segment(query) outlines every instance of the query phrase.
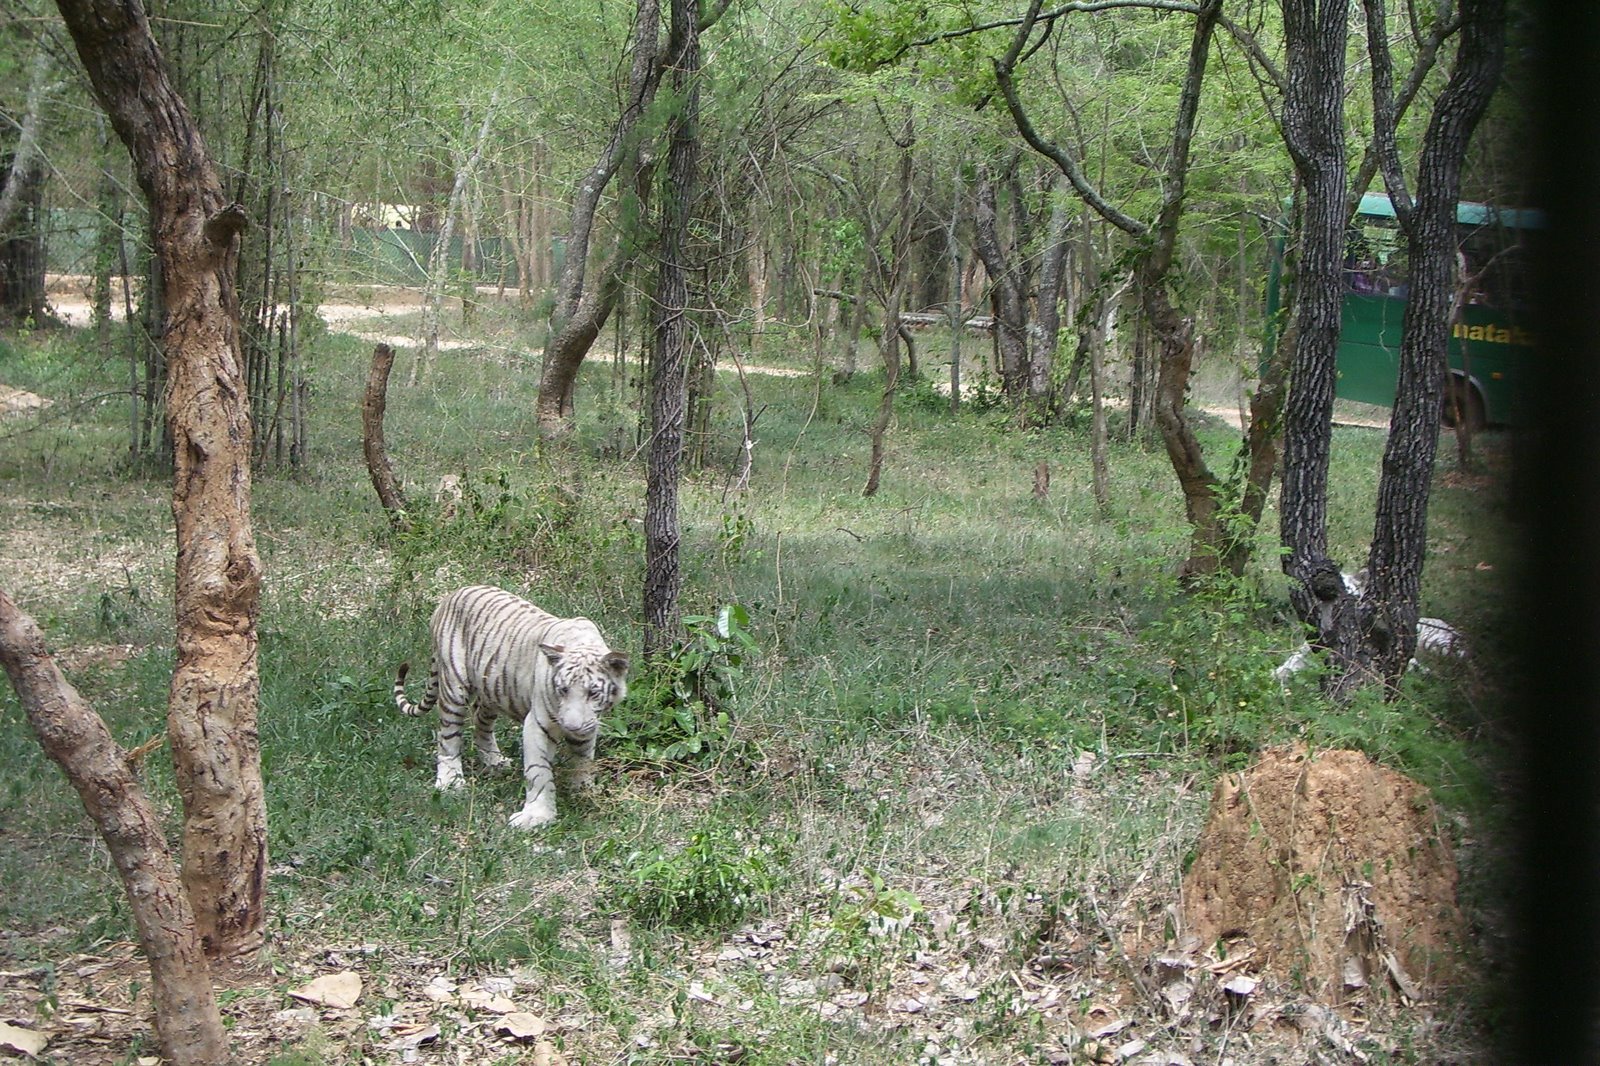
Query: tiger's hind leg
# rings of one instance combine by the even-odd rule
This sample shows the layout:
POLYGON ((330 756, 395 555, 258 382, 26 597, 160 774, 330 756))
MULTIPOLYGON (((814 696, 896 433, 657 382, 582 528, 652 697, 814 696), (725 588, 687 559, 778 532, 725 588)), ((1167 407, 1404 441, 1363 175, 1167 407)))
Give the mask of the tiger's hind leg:
POLYGON ((437 737, 437 767, 435 788, 442 791, 455 790, 465 786, 462 764, 463 739, 468 695, 464 685, 442 678, 438 707, 440 719, 437 737))
POLYGON ((511 760, 501 752, 498 746, 494 730, 495 723, 498 713, 494 708, 486 706, 480 702, 477 707, 474 723, 474 749, 480 765, 488 769, 496 769, 509 765, 511 760))

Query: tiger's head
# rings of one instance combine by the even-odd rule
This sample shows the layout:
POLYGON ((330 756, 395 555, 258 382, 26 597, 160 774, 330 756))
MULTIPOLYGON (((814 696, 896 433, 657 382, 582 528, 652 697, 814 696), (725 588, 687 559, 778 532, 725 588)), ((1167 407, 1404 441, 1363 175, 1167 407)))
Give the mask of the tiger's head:
POLYGON ((550 668, 550 683, 554 698, 552 718, 570 742, 583 744, 598 732, 600 716, 626 696, 626 678, 630 661, 625 654, 611 649, 570 648, 560 645, 540 644, 550 668))

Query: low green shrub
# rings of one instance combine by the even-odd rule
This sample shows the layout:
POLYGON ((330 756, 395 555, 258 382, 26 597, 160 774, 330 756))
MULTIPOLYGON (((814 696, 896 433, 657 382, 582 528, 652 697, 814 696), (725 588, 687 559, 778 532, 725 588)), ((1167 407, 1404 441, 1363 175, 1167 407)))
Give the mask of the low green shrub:
POLYGON ((612 873, 615 897, 629 914, 643 924, 717 928, 737 923, 776 889, 779 849, 749 831, 711 822, 691 834, 687 843, 677 848, 658 846, 628 854, 612 873))
POLYGON ((1282 657, 1283 631, 1272 623, 1271 611, 1254 582, 1243 580, 1218 580, 1209 587, 1179 599, 1144 633, 1144 643, 1162 651, 1170 672, 1169 693, 1160 727, 1168 744, 1222 759, 1225 768, 1236 769, 1249 761, 1263 744, 1279 739, 1290 719, 1285 693, 1272 670, 1282 657))
POLYGON ((741 605, 726 605, 713 616, 685 616, 686 639, 666 656, 649 664, 630 685, 628 698, 605 719, 607 752, 626 761, 689 763, 704 761, 725 750, 732 733, 732 719, 727 709, 747 661, 758 649, 749 631, 749 614, 741 605))

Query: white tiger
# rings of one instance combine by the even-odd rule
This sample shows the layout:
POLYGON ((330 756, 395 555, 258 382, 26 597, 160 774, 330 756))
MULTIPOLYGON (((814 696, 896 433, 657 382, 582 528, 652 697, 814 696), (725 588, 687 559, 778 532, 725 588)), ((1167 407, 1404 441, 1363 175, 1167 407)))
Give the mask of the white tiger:
POLYGON ((584 618, 561 619, 502 589, 474 585, 446 594, 431 617, 432 663, 422 704, 409 702, 403 687, 410 664, 401 663, 393 691, 400 711, 412 717, 439 706, 436 789, 459 789, 463 783, 462 756, 464 722, 469 703, 475 704, 474 749, 485 768, 509 764, 495 741, 494 722, 501 713, 521 721, 526 798, 523 808, 509 819, 513 828, 532 829, 556 819, 553 762, 564 749, 573 759, 572 784, 584 788, 591 778, 600 717, 626 695, 627 655, 611 649, 594 623, 584 618))

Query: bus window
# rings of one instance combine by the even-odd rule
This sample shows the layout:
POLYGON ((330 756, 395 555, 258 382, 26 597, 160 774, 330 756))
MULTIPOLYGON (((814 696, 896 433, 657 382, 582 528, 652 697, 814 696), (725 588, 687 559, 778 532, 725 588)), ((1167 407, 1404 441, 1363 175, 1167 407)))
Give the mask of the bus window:
POLYGON ((1404 296, 1407 290, 1409 271, 1406 246, 1394 219, 1359 216, 1347 232, 1344 278, 1346 292, 1367 295, 1404 296))

